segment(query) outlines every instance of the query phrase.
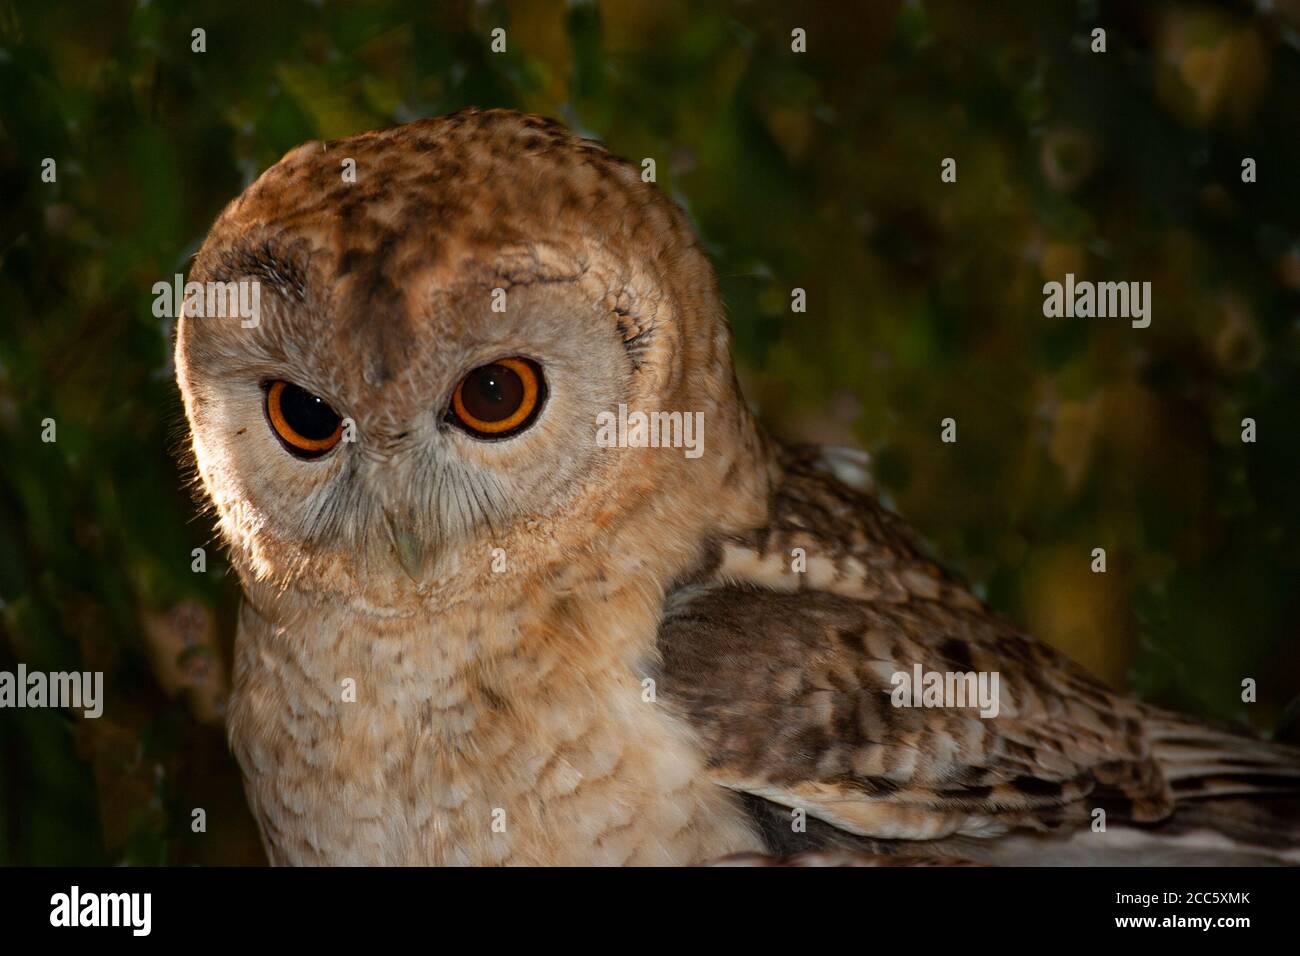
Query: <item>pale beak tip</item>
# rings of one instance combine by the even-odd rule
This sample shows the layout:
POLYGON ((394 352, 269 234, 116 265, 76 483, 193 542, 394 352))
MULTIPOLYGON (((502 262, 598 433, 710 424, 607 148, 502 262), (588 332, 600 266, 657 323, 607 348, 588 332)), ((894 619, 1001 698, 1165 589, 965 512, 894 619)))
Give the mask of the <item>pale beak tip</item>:
POLYGON ((390 538, 397 560, 410 579, 417 584, 423 583, 426 559, 426 550, 421 539, 408 528, 398 527, 390 514, 385 510, 385 519, 390 538))

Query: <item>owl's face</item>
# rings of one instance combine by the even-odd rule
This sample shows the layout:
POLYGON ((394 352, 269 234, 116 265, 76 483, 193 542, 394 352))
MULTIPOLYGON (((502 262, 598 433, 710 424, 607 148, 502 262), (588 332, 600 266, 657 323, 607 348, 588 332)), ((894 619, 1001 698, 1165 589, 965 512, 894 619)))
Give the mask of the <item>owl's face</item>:
POLYGON ((729 464, 725 447, 745 426, 727 354, 727 336, 710 271, 680 214, 629 166, 553 124, 515 113, 474 112, 293 150, 223 212, 197 258, 191 282, 258 282, 256 322, 228 307, 222 314, 181 318, 176 363, 201 478, 244 578, 347 599, 370 610, 463 597, 501 573, 550 574, 575 554, 597 552, 638 520, 664 522, 686 548, 690 535, 671 529, 704 526, 699 502, 729 464), (608 448, 597 441, 599 417, 619 408, 706 413, 706 455, 690 459, 679 449, 608 448))

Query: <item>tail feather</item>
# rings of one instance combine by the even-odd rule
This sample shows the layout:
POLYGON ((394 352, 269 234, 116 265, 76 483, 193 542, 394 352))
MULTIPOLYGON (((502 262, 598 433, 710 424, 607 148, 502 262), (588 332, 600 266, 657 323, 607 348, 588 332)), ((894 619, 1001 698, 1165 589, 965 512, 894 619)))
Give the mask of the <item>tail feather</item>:
POLYGON ((1181 781, 1198 778, 1240 779, 1247 785, 1246 792, 1253 777, 1264 790, 1286 785, 1300 793, 1300 749, 1289 745, 1250 737, 1232 731, 1197 723, 1172 715, 1163 715, 1145 722, 1154 755, 1169 781, 1181 781))
POLYGON ((1266 798, 1300 793, 1300 748, 1251 737, 1226 729, 1194 722, 1177 715, 1158 712, 1145 723, 1155 757, 1179 806, 1176 817, 1180 824, 1191 823, 1230 834, 1241 829, 1237 817, 1253 805, 1260 808, 1252 817, 1254 832, 1300 838, 1300 816, 1295 804, 1266 798), (1214 808, 1192 809, 1196 802, 1216 801, 1214 808), (1260 797, 1259 801, 1225 800, 1231 797, 1260 797))

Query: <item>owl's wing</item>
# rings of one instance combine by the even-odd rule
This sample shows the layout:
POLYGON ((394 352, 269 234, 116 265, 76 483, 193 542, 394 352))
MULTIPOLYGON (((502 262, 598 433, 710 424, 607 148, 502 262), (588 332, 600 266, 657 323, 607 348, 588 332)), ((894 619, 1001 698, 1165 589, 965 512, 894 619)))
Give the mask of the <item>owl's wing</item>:
POLYGON ((878 502, 834 478, 820 452, 785 451, 783 483, 775 493, 767 526, 749 536, 720 543, 713 567, 669 596, 658 642, 663 662, 659 694, 681 708, 704 741, 715 781, 744 795, 755 816, 800 810, 844 833, 876 840, 923 840, 1000 834, 1014 828, 1045 829, 1089 820, 1095 807, 1137 822, 1162 820, 1172 812, 1177 780, 1204 782, 1214 771, 1288 774, 1271 744, 1253 765, 1249 740, 1231 754, 1221 748, 1225 736, 1173 719, 1109 689, 1050 647, 1018 632, 922 555, 910 531, 878 502), (929 674, 962 675, 948 689, 966 691, 967 699, 949 697, 937 706, 895 706, 927 701, 921 691, 929 674), (923 680, 915 698, 903 695, 900 673, 915 681, 919 667, 923 680))

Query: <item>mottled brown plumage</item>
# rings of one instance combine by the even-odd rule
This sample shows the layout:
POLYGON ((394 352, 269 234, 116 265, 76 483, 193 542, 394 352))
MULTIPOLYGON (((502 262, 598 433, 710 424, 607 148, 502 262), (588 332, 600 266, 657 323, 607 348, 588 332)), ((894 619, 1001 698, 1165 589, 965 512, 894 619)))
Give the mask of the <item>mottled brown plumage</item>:
MULTIPOLYGON (((689 863, 773 852, 816 863, 905 857, 1024 858, 1087 828, 1097 806, 1140 825, 1172 828, 1181 795, 1218 796, 1285 785, 1298 771, 1294 752, 1198 727, 1109 690, 1078 667, 990 612, 921 553, 904 524, 851 484, 869 477, 851 454, 780 448, 758 429, 737 388, 715 279, 683 215, 630 165, 551 122, 513 112, 470 112, 293 150, 222 213, 194 264, 193 281, 258 280, 268 291, 256 328, 218 317, 181 319, 176 358, 199 478, 218 515, 244 589, 229 728, 271 859, 278 863, 689 863), (504 440, 480 441, 452 425, 448 397, 471 368, 519 355, 544 369, 549 396, 532 426, 504 440), (355 423, 356 438, 313 460, 296 459, 270 432, 265 404, 269 381, 293 382, 355 423), (988 720, 961 708, 898 709, 890 704, 890 674, 919 664, 927 669, 999 672, 1002 712, 988 720), (619 407, 704 414, 705 454, 693 459, 677 448, 606 448, 595 440, 597 416, 619 407), (339 174, 353 160, 356 182, 339 174)), ((1255 847, 1264 823, 1234 835, 1255 847)))

